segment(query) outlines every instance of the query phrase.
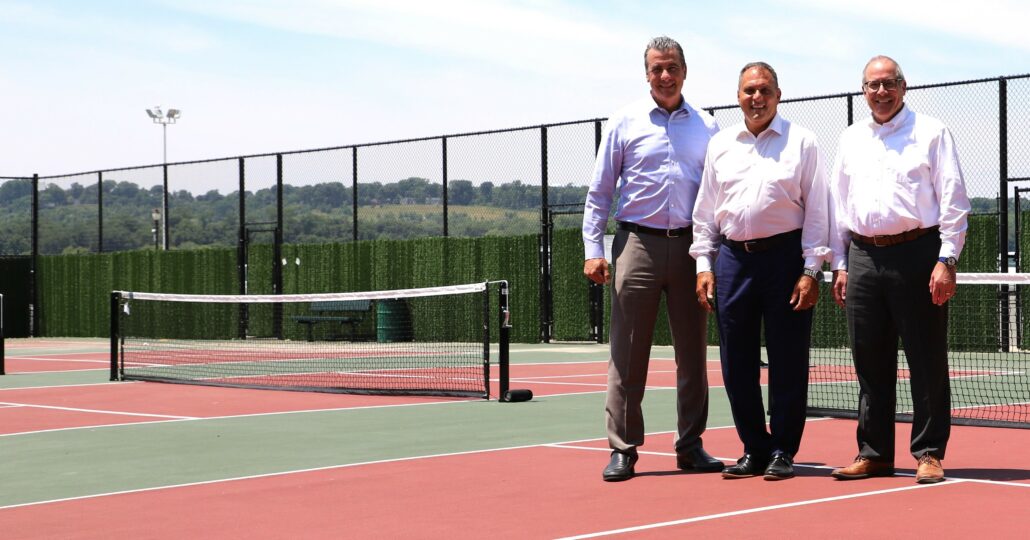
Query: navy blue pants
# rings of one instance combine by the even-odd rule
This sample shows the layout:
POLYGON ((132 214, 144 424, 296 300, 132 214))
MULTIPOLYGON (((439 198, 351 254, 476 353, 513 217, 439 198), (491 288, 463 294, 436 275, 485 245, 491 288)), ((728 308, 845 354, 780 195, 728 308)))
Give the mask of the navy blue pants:
POLYGON ((767 251, 752 253, 722 245, 715 263, 717 318, 720 335, 720 352, 724 382, 737 432, 747 453, 764 458, 780 450, 793 457, 799 449, 806 418, 807 393, 812 309, 794 312, 789 300, 804 267, 799 231, 767 251), (764 324, 768 364, 770 421, 767 430, 761 387, 761 331, 764 324))

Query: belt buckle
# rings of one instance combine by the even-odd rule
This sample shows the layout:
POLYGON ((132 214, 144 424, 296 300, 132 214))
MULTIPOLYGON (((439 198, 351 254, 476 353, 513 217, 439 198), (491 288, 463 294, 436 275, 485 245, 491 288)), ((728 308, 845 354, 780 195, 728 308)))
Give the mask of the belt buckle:
POLYGON ((743 241, 744 252, 751 253, 755 252, 755 248, 757 247, 757 241, 743 241))
POLYGON ((677 238, 682 236, 682 232, 681 232, 677 229, 666 229, 666 237, 669 238, 677 238))
POLYGON ((872 236, 874 247, 888 247, 892 244, 889 243, 889 237, 885 236, 872 236), (881 244, 880 239, 884 239, 881 244))

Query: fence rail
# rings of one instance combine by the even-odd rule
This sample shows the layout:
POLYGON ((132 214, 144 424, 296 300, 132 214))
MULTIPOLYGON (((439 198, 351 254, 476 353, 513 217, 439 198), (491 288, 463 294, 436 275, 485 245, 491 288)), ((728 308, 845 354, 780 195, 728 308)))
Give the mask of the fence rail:
MULTIPOLYGON (((402 239, 437 236, 462 237, 538 234, 540 239, 541 340, 554 338, 553 268, 560 263, 552 257, 553 230, 579 226, 580 215, 556 211, 584 200, 605 118, 409 139, 63 174, 0 177, 0 256, 29 256, 35 269, 39 255, 110 252, 146 249, 175 250, 208 247, 237 247, 242 283, 246 283, 246 249, 252 244, 296 244, 372 239, 402 239)), ((997 247, 999 268, 1004 268, 1015 245, 1013 184, 1030 181, 1030 74, 908 87, 906 102, 915 109, 943 119, 955 135, 975 213, 998 215, 997 247)), ((780 114, 816 133, 828 169, 841 131, 867 112, 858 92, 781 100, 780 114)), ((741 121, 736 104, 705 108, 725 127, 741 121)), ((35 284, 29 284, 35 306, 35 284)))

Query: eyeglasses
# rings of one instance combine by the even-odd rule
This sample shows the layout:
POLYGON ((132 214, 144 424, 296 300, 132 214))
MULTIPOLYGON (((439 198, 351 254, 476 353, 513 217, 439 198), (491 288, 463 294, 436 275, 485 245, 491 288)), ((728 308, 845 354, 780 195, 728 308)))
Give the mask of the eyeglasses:
POLYGON ((882 86, 887 92, 895 91, 904 79, 897 78, 899 79, 889 79, 883 80, 865 81, 862 85, 866 92, 873 93, 878 92, 882 86))

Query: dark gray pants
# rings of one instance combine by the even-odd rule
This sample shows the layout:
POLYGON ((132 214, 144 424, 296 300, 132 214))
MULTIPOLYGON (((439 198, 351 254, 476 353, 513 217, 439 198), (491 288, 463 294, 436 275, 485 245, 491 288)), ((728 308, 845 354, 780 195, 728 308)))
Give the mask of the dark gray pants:
POLYGON ((651 347, 661 294, 665 294, 676 359, 678 430, 675 447, 679 454, 700 445, 708 414, 708 390, 706 358, 706 314, 695 299, 696 265, 688 251, 693 238, 689 232, 677 239, 619 230, 616 234, 613 246, 614 267, 610 340, 611 359, 609 363, 606 405, 606 422, 610 448, 632 454, 644 441, 644 421, 641 405, 645 388, 651 347))
POLYGON ((950 392, 947 353, 947 304, 938 307, 932 303, 929 287, 930 277, 937 260, 941 240, 937 235, 929 234, 909 242, 889 247, 875 247, 852 242, 849 252, 846 309, 856 371, 860 383, 859 420, 857 434, 860 455, 875 461, 894 462, 896 393, 898 342, 900 336, 909 367, 909 378, 914 406, 910 450, 914 457, 929 453, 943 460, 950 433, 950 392))

